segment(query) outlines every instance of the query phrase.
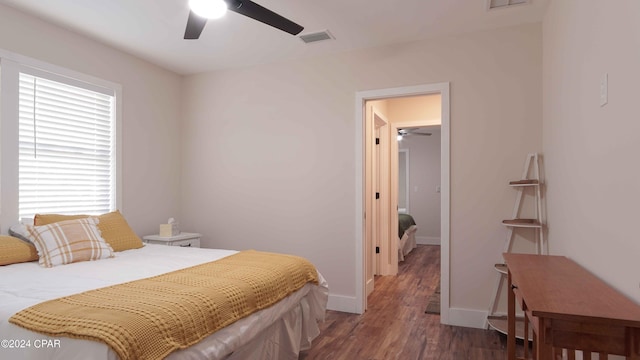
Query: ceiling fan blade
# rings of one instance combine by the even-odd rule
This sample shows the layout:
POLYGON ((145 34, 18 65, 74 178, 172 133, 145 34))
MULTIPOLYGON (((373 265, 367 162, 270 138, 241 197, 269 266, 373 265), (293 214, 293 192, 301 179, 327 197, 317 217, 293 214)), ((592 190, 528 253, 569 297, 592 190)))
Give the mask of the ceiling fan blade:
POLYGON ((398 129, 398 135, 402 136, 415 135, 430 136, 433 134, 431 133, 425 133, 417 132, 418 129, 398 129))
POLYGON ((297 35, 305 28, 298 24, 297 24, 286 18, 270 10, 265 8, 258 4, 249 0, 225 0, 228 4, 228 10, 241 14, 281 30, 293 35, 297 35))
POLYGON ((192 11, 190 11, 187 24, 185 30, 184 39, 198 39, 205 26, 207 22, 206 18, 199 16, 192 11))

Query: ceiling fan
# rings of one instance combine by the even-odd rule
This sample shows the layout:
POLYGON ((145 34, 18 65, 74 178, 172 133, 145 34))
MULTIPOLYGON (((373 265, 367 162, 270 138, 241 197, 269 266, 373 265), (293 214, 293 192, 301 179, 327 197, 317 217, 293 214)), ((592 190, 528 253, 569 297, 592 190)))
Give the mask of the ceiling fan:
POLYGON ((410 129, 398 129, 398 139, 399 139, 404 136, 415 135, 427 136, 431 136, 433 134, 431 133, 426 132, 422 132, 418 131, 421 129, 417 128, 413 128, 415 129, 408 128, 410 129))
POLYGON ((250 0, 189 0, 190 11, 184 35, 184 39, 198 39, 206 24, 208 19, 218 18, 224 15, 227 9, 294 35, 298 34, 305 28, 300 25, 250 0))

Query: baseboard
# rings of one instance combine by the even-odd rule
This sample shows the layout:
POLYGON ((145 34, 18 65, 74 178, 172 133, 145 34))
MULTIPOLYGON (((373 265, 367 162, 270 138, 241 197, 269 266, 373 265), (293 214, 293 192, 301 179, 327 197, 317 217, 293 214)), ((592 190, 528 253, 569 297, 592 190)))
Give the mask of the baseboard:
POLYGON ((327 305, 327 309, 336 311, 352 313, 359 313, 355 310, 357 309, 355 297, 346 296, 329 294, 328 299, 327 305))
MULTIPOLYGON (((483 329, 486 328, 487 311, 484 311, 460 308, 450 308, 448 314, 448 325, 483 329)), ((338 311, 357 314, 356 307, 356 301, 355 297, 329 294, 327 306, 328 310, 338 311)))
POLYGON ((430 245, 441 245, 441 239, 440 237, 420 236, 416 236, 416 242, 417 244, 430 245))
POLYGON ((457 308, 450 308, 448 317, 449 325, 483 329, 487 327, 486 326, 487 311, 473 310, 469 309, 457 308))

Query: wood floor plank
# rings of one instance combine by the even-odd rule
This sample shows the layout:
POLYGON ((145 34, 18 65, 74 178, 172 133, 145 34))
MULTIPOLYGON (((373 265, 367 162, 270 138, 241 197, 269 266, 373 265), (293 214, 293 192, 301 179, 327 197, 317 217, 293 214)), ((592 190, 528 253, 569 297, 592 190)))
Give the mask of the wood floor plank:
MULTIPOLYGON (((450 326, 440 324, 440 316, 436 314, 425 314, 425 310, 430 296, 434 293, 439 283, 440 273, 440 247, 431 245, 419 245, 400 263, 398 276, 375 277, 375 291, 368 297, 368 308, 364 315, 327 311, 326 320, 321 326, 321 334, 313 341, 312 348, 300 354, 299 359, 308 360, 318 359, 345 360, 360 359, 383 360, 391 359, 442 360, 493 360, 506 358, 506 337, 494 331, 450 326)), ((521 357, 523 347, 519 345, 518 352, 521 357)))

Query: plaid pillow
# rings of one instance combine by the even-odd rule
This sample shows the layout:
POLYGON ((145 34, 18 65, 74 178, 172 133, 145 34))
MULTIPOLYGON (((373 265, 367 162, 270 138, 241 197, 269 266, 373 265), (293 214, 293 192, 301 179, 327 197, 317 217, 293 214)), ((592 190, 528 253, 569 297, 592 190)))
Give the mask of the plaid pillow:
POLYGON ((28 226, 27 228, 31 239, 37 248, 39 257, 39 264, 45 267, 49 267, 83 261, 95 260, 113 257, 113 250, 109 244, 102 238, 97 226, 99 219, 92 217, 87 218, 63 221, 41 226, 28 226))
MULTIPOLYGON (((140 248, 144 245, 141 240, 130 227, 122 214, 117 210, 112 212, 97 216, 99 221, 98 228, 102 236, 105 240, 112 248, 115 252, 140 248)), ((90 217, 90 215, 72 215, 50 214, 36 214, 34 218, 34 225, 38 226, 50 224, 56 222, 90 217)))

